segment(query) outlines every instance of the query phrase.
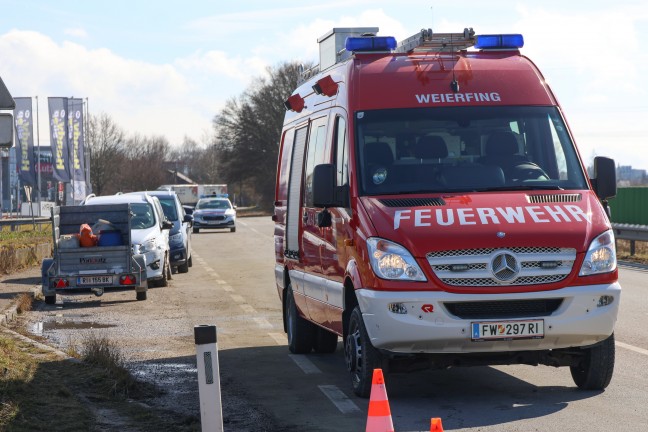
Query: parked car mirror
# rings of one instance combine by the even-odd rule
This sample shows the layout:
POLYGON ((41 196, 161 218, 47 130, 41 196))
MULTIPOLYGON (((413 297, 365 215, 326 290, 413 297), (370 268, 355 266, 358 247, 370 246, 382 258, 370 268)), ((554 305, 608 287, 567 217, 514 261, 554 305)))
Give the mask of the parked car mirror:
POLYGON ((173 223, 167 220, 164 220, 162 223, 162 229, 172 229, 173 227, 173 223))
POLYGON ((190 214, 185 214, 183 219, 183 223, 184 222, 192 223, 193 221, 193 216, 190 214))

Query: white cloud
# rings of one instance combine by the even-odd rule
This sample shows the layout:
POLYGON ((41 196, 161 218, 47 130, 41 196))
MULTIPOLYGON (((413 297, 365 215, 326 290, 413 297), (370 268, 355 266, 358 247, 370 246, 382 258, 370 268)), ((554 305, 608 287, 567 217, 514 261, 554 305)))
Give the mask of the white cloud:
MULTIPOLYGON (((70 42, 57 43, 48 37, 36 32, 13 30, 0 36, 0 57, 13 61, 0 63, 0 74, 14 96, 39 96, 41 120, 39 124, 42 132, 48 130, 46 98, 50 96, 71 96, 88 98, 91 113, 106 112, 127 132, 148 135, 164 135, 173 143, 179 143, 185 135, 198 139, 209 130, 211 120, 226 98, 210 97, 214 90, 201 85, 201 77, 196 78, 191 74, 211 64, 212 68, 206 72, 217 80, 240 74, 242 65, 234 61, 208 55, 194 59, 193 63, 180 60, 175 65, 167 64, 159 65, 123 58, 107 49, 91 50, 79 44, 70 42), (227 61, 235 66, 226 66, 227 61)), ((42 144, 47 145, 49 133, 41 133, 42 144)), ((253 67, 258 68, 258 64, 252 63, 253 67)))
POLYGON ((64 34, 78 38, 83 39, 87 38, 88 35, 85 29, 81 28, 68 28, 64 30, 64 34))

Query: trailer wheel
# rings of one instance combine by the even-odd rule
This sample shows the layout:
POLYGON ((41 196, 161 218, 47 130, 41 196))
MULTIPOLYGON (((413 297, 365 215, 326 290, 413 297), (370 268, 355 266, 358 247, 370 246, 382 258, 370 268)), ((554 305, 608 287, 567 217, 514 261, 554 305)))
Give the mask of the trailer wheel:
POLYGON ((308 353, 312 350, 313 346, 315 328, 313 324, 305 319, 300 317, 296 306, 291 285, 288 285, 285 314, 285 319, 287 331, 289 349, 292 353, 299 354, 304 354, 308 353))
POLYGON ((575 383, 580 389, 587 390, 604 390, 609 384, 613 375, 615 359, 615 344, 614 333, 600 344, 583 350, 584 356, 578 365, 570 367, 572 377, 575 383))
POLYGON ((45 303, 51 305, 56 304, 56 295, 51 295, 53 296, 45 296, 45 303))
POLYGON ((141 292, 136 292, 136 300, 138 301, 142 301, 147 300, 147 292, 145 291, 141 292))
POLYGON ((365 398, 369 397, 371 389, 374 368, 380 368, 382 363, 382 357, 379 351, 373 347, 371 343, 363 321, 362 314, 357 305, 352 312, 349 321, 349 329, 345 344, 345 357, 354 392, 357 396, 365 398))
POLYGON ((336 351, 337 347, 338 339, 338 335, 319 327, 316 330, 314 341, 314 351, 318 353, 332 353, 336 351))

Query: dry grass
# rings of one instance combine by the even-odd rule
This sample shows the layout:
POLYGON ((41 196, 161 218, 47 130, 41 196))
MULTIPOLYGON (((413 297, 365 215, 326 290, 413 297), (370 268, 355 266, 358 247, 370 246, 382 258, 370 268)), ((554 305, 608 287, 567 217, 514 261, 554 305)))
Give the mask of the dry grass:
POLYGON ((22 293, 17 295, 15 299, 16 300, 17 312, 20 314, 24 312, 32 311, 33 296, 28 293, 22 293))
POLYGON ((80 348, 78 349, 81 360, 104 370, 108 376, 106 390, 113 396, 131 397, 135 394, 140 395, 150 390, 134 379, 125 366, 125 359, 117 344, 105 337, 101 337, 90 331, 82 340, 80 348))
POLYGON ((630 240, 617 240, 617 255, 619 260, 630 261, 639 263, 648 264, 648 242, 635 241, 635 251, 634 255, 629 254, 631 253, 630 240))

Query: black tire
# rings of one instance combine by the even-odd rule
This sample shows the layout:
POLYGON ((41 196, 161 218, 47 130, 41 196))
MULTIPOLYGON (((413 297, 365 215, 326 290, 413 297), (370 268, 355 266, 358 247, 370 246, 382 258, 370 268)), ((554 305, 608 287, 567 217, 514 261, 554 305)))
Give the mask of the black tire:
POLYGON ((183 264, 178 266, 177 269, 178 273, 187 273, 189 270, 189 266, 188 262, 186 262, 183 264))
POLYGON ((147 300, 147 292, 145 291, 143 292, 136 292, 136 300, 138 301, 142 301, 147 300))
POLYGON ((193 256, 189 256, 188 261, 188 267, 192 267, 193 266, 192 257, 193 256))
POLYGON ((54 296, 45 296, 45 303, 51 305, 56 304, 56 295, 52 295, 54 296))
POLYGON ((199 233, 200 229, 199 231, 199 228, 193 228, 193 232, 194 234, 199 233))
POLYGON ((583 390, 604 390, 609 384, 613 375, 615 359, 615 344, 614 333, 600 344, 589 348, 583 349, 584 355, 581 361, 578 365, 570 367, 572 377, 576 385, 583 390))
POLYGON ((337 348, 338 339, 338 335, 319 327, 317 327, 314 340, 314 351, 318 353, 326 353, 326 354, 335 352, 337 348))
POLYGON ((167 256, 165 255, 162 274, 162 278, 158 279, 154 282, 157 287, 167 287, 168 285, 168 281, 169 269, 170 269, 167 256))
POLYGON ((232 227, 231 229, 230 227, 230 232, 234 233, 235 231, 236 233, 236 227, 232 227))
POLYGON ((349 331, 345 341, 345 357, 353 388, 354 393, 358 396, 367 399, 370 395, 374 368, 382 368, 382 357, 379 351, 375 349, 371 343, 366 330, 360 309, 357 305, 350 315, 349 324, 349 331))
POLYGON ((285 314, 285 318, 289 351, 295 354, 306 354, 311 352, 314 343, 315 327, 312 323, 299 315, 295 302, 290 284, 287 290, 287 294, 285 314))

